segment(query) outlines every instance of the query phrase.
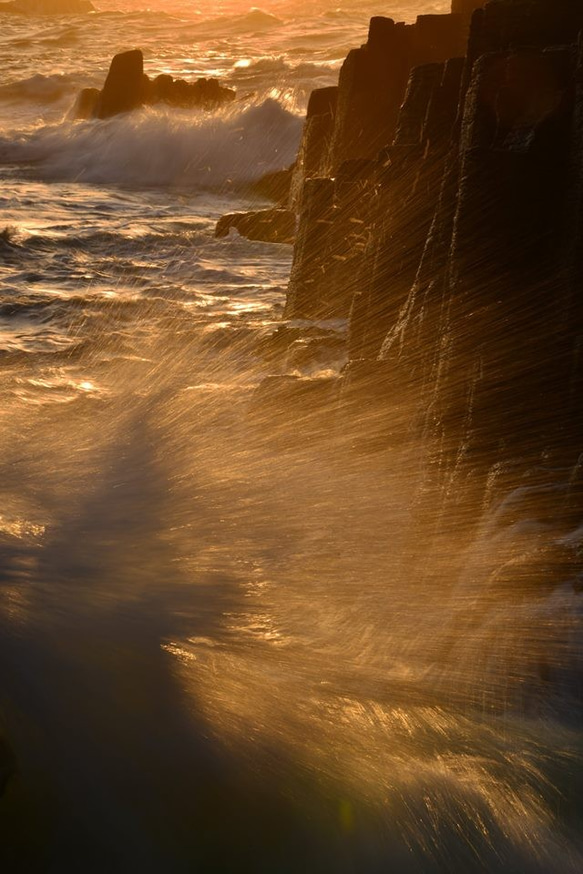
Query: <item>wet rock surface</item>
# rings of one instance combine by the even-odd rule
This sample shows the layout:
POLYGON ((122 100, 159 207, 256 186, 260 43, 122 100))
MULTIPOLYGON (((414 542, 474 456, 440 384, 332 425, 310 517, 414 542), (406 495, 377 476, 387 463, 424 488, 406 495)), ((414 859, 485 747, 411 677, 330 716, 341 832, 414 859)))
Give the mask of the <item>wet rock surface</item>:
POLYGON ((457 476, 458 494, 483 495, 492 466, 511 460, 516 470, 527 471, 550 452, 565 469, 577 463, 582 441, 580 345, 583 334, 581 231, 582 223, 583 88, 581 42, 583 11, 578 4, 545 0, 454 0, 451 15, 420 16, 412 26, 385 18, 372 19, 366 44, 350 53, 340 73, 338 88, 313 92, 292 188, 299 223, 285 314, 288 319, 350 318, 341 404, 348 410, 367 411, 371 445, 388 447, 414 438, 430 446, 431 489, 438 504, 457 476))
POLYGON ((236 97, 234 90, 223 87, 215 78, 201 78, 192 82, 181 79, 175 79, 167 74, 162 74, 151 80, 144 72, 143 52, 136 49, 114 55, 103 89, 85 89, 80 93, 72 114, 74 118, 81 119, 96 118, 103 119, 134 110, 146 105, 167 105, 185 109, 196 109, 212 110, 233 101, 236 97))
POLYGON ((102 119, 138 108, 144 101, 144 79, 143 56, 141 50, 134 50, 116 55, 113 59, 97 106, 96 113, 97 117, 102 119))
POLYGON ((71 113, 72 118, 80 120, 87 120, 93 118, 97 114, 101 94, 100 90, 96 88, 84 88, 79 94, 71 113))
POLYGON ((239 235, 250 240, 278 243, 293 243, 295 232, 295 215, 291 210, 277 209, 226 214, 220 219, 216 227, 215 236, 219 238, 228 236, 232 228, 237 231, 239 235))
POLYGON ((271 201, 286 209, 289 204, 293 176, 296 165, 292 165, 291 167, 281 170, 268 173, 250 183, 249 188, 249 193, 271 201))

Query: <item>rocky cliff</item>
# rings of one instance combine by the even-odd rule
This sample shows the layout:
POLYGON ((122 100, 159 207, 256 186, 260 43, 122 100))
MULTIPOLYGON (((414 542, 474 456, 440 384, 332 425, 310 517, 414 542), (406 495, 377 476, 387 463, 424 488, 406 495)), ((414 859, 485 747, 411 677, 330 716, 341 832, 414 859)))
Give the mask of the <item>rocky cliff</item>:
MULTIPOLYGON (((566 0, 455 0, 451 15, 421 16, 413 26, 373 18, 366 45, 350 53, 340 73, 338 88, 313 94, 291 195, 300 216, 285 316, 289 319, 348 319, 348 363, 339 378, 340 426, 387 450, 414 443, 423 446, 418 501, 430 503, 432 519, 480 518, 475 509, 527 481, 545 489, 562 476, 570 495, 583 444, 581 406, 583 311, 581 290, 583 161, 583 7, 566 0)), ((567 504, 580 519, 579 497, 555 508, 557 521, 567 504)))

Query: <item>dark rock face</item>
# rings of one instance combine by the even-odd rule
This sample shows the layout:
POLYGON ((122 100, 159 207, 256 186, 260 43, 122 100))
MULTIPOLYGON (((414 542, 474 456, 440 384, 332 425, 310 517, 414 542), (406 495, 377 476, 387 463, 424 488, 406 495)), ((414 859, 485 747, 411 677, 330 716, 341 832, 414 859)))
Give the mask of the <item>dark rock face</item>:
POLYGON ((332 262, 330 249, 333 243, 334 180, 323 178, 308 180, 305 185, 303 199, 288 293, 286 316, 293 318, 311 318, 330 317, 335 313, 329 301, 326 279, 330 271, 332 262))
POLYGON ((583 8, 579 3, 572 0, 491 0, 473 16, 468 49, 468 58, 472 62, 485 53, 518 48, 563 45, 574 43, 583 24, 583 8))
POLYGON ((319 179, 306 175, 286 311, 287 318, 321 319, 350 316, 349 362, 342 379, 345 416, 365 412, 370 445, 398 445, 414 436, 423 442, 435 502, 484 500, 497 469, 512 471, 502 479, 511 488, 544 458, 567 470, 577 464, 583 442, 583 418, 581 414, 583 319, 583 53, 579 34, 583 29, 583 6, 562 0, 493 0, 486 4, 458 1, 451 16, 424 16, 413 26, 397 25, 389 19, 372 19, 367 46, 350 53, 341 73, 331 141, 315 164, 319 179), (471 15, 469 42, 459 47, 471 15))
POLYGON ((160 75, 152 81, 144 74, 142 50, 133 50, 116 55, 113 59, 105 84, 101 92, 96 89, 84 89, 80 94, 72 114, 74 118, 82 119, 93 118, 105 119, 118 114, 134 110, 144 105, 165 104, 183 108, 197 108, 212 110, 235 99, 235 92, 221 86, 218 80, 202 78, 190 83, 166 74, 160 75), (96 92, 99 98, 94 100, 96 92))
POLYGON ((219 238, 227 236, 232 227, 242 236, 250 240, 277 243, 293 244, 295 233, 295 214, 291 211, 282 208, 242 213, 232 213, 221 217, 216 227, 215 236, 219 238))
POLYGON ((79 94, 75 104, 71 112, 71 117, 75 119, 84 120, 94 118, 98 109, 101 93, 99 89, 95 88, 84 88, 79 94))
POLYGON ((444 62, 450 58, 464 55, 467 25, 462 15, 420 15, 414 25, 407 25, 385 18, 373 18, 370 25, 368 41, 362 48, 351 51, 340 72, 337 116, 332 146, 332 169, 337 168, 345 160, 355 158, 373 158, 393 141, 411 69, 419 65, 444 62))
POLYGON ((469 20, 476 9, 481 8, 485 5, 486 0, 452 0, 452 4, 451 9, 452 13, 462 15, 465 19, 469 20))
POLYGON ((97 109, 97 118, 104 119, 120 113, 131 111, 142 105, 144 94, 144 82, 143 55, 140 50, 133 50, 116 55, 113 59, 102 91, 97 109))
POLYGON ((332 87, 316 90, 312 93, 309 101, 302 139, 291 185, 291 205, 299 211, 302 197, 304 183, 306 179, 329 175, 331 168, 331 146, 335 123, 338 94, 338 87, 332 87))
POLYGON ((413 69, 409 81, 403 104, 402 103, 393 146, 400 146, 416 145, 420 143, 429 104, 434 91, 443 78, 444 68, 442 64, 427 64, 413 69))
POLYGON ((234 99, 236 93, 219 85, 219 81, 213 78, 208 79, 204 78, 199 79, 194 82, 189 82, 179 79, 174 79, 169 75, 165 74, 157 77, 149 85, 149 92, 147 102, 152 104, 163 103, 184 108, 201 107, 199 108, 213 109, 224 103, 234 99))
MULTIPOLYGON (((290 198, 290 206, 300 212, 300 227, 286 313, 291 316, 317 312, 347 318, 352 307, 369 309, 369 294, 364 288, 373 273, 380 277, 384 270, 383 257, 377 255, 378 237, 372 241, 372 228, 382 222, 388 202, 393 219, 389 235, 398 224, 402 226, 403 244, 410 229, 424 240, 431 211, 424 208, 421 225, 415 215, 401 222, 394 206, 395 184, 414 159, 421 157, 428 141, 435 149, 450 133, 458 109, 461 61, 443 66, 452 55, 464 55, 467 24, 461 15, 421 15, 412 26, 381 17, 371 19, 367 43, 349 54, 341 70, 337 88, 315 90, 310 101, 290 198), (320 217, 311 196, 305 201, 310 181, 333 176, 332 200, 320 217), (313 245, 301 241, 315 236, 319 249, 314 273, 313 245), (324 270, 324 252, 330 253, 324 270)), ((403 274, 402 287, 410 286, 412 265, 403 274)), ((401 194, 405 201, 411 201, 411 187, 408 181, 401 194)), ((378 323, 377 352, 387 324, 378 323)))
MULTIPOLYGON (((450 319, 456 338, 448 364, 452 374, 470 359, 476 369, 472 379, 473 404, 471 441, 466 446, 496 454, 502 441, 506 447, 521 440, 522 422, 531 422, 529 449, 535 456, 559 437, 552 432, 568 410, 573 354, 578 341, 570 326, 578 316, 571 300, 571 284, 564 270, 567 215, 573 180, 570 170, 574 110, 573 87, 575 69, 573 50, 569 49, 527 50, 483 56, 475 65, 466 102, 460 152, 460 180, 449 262, 450 319)), ((459 430, 463 413, 450 388, 446 404, 452 427, 459 430)))
POLYGON ((10 781, 15 774, 17 769, 15 756, 11 748, 4 737, 0 737, 0 798, 2 797, 10 781))
POLYGON ((413 71, 394 143, 383 155, 377 198, 377 217, 368 250, 367 280, 354 303, 351 347, 356 358, 377 358, 385 336, 394 324, 415 280, 440 194, 445 164, 451 142, 457 111, 463 66, 462 59, 453 59, 443 65, 431 65, 417 68, 413 71))
POLYGON ((268 200, 275 202, 283 208, 287 207, 289 203, 293 177, 295 169, 295 165, 285 169, 268 173, 251 183, 249 187, 250 192, 268 200))
POLYGON ((345 160, 362 158, 371 159, 392 140, 397 122, 399 110, 405 91, 411 63, 411 28, 403 24, 396 24, 390 19, 372 19, 367 45, 350 52, 340 71, 337 113, 331 151, 331 161, 333 173, 345 160))

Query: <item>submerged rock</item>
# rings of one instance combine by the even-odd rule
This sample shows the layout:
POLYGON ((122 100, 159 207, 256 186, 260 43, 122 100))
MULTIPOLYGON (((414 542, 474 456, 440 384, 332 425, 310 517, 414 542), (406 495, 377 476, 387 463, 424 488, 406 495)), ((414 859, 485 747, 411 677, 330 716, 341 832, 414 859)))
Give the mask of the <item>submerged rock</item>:
POLYGON ((258 345, 258 353, 273 366, 281 365, 286 368, 307 374, 328 369, 340 370, 346 362, 346 323, 340 321, 329 325, 315 323, 307 325, 300 323, 284 323, 271 333, 264 337, 258 345))
POLYGON ((283 209, 271 209, 259 211, 233 213, 223 216, 216 225, 215 236, 219 238, 227 236, 232 227, 242 236, 250 240, 277 243, 293 243, 295 232, 295 216, 292 211, 283 209))

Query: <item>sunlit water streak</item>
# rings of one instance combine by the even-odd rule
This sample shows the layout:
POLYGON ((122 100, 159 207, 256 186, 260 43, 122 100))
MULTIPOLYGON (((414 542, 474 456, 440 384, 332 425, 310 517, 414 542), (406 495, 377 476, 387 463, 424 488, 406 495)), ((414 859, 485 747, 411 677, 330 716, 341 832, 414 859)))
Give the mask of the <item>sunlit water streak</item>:
POLYGON ((18 763, 0 804, 6 870, 65 872, 383 872, 579 872, 583 865, 579 828, 581 607, 570 569, 563 587, 536 600, 507 598, 497 586, 497 568, 580 533, 556 530, 524 491, 482 520, 460 566, 454 559, 428 574, 421 531, 411 499, 423 446, 415 444, 391 453, 355 454, 330 404, 314 415, 258 400, 263 377, 291 369, 321 385, 344 364, 341 356, 297 365, 266 356, 264 343, 281 319, 291 254, 286 247, 212 238, 214 223, 223 212, 249 204, 236 183, 292 160, 301 109, 310 88, 333 81, 340 57, 362 41, 366 18, 381 7, 287 11, 276 4, 267 10, 284 22, 224 7, 228 22, 173 16, 104 14, 88 21, 11 22, 2 33, 0 53, 12 76, 0 92, 1 152, 0 224, 16 227, 0 244, 0 440, 2 475, 0 515, 1 723, 18 763), (102 124, 62 122, 78 87, 100 83, 112 52, 132 44, 144 46, 148 71, 195 75, 217 71, 241 91, 257 92, 224 117, 148 112, 102 124), (232 137, 249 123, 248 143, 232 137))

